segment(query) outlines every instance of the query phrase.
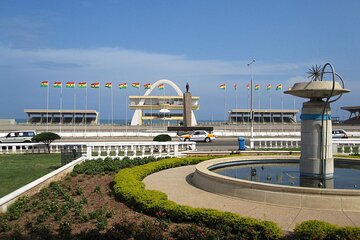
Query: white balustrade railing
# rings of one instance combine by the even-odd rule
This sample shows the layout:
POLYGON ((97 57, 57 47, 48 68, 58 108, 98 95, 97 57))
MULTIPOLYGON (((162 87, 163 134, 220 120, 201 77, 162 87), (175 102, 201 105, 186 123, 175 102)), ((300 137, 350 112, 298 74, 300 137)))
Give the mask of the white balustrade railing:
POLYGON ((250 148, 253 149, 265 148, 266 149, 272 149, 291 148, 298 148, 300 147, 301 139, 299 138, 251 138, 250 141, 250 148))
MULTIPOLYGON (((250 138, 250 144, 249 149, 280 149, 301 148, 301 138, 250 138)), ((333 153, 345 154, 349 154, 360 153, 360 139, 356 138, 340 139, 332 138, 333 148, 333 153)))
MULTIPOLYGON (((130 157, 128 158, 153 156, 158 157, 174 156, 175 157, 179 156, 182 152, 190 150, 196 150, 196 142, 54 142, 50 144, 50 151, 53 153, 60 153, 63 146, 76 146, 77 151, 81 151, 88 159, 101 158, 119 158, 130 157)), ((0 146, 0 154, 10 154, 33 153, 44 153, 48 151, 45 144, 39 143, 2 143, 0 146)))

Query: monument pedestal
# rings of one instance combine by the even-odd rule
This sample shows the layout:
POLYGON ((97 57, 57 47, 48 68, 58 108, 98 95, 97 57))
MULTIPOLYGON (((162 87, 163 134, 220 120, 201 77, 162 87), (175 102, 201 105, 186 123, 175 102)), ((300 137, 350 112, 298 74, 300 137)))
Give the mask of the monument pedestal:
POLYGON ((187 92, 183 93, 183 102, 184 106, 183 111, 183 126, 186 127, 191 127, 192 125, 192 121, 191 123, 192 117, 192 96, 190 92, 187 92))
POLYGON ((301 118, 301 146, 300 169, 300 176, 308 178, 324 178, 329 179, 333 177, 334 169, 334 161, 332 153, 332 133, 331 110, 329 106, 325 107, 324 117, 322 117, 324 109, 325 102, 320 100, 311 100, 308 102, 303 103, 301 118))

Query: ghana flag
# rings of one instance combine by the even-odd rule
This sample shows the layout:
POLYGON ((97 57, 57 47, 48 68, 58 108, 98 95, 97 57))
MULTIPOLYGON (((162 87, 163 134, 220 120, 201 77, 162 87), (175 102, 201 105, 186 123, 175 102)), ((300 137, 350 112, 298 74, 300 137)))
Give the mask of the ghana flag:
POLYGON ((255 86, 255 90, 259 90, 259 86, 260 88, 259 84, 256 84, 255 86))
POLYGON ((62 82, 54 82, 53 87, 56 88, 61 88, 62 86, 62 82))
POLYGON ((158 84, 158 90, 164 90, 164 84, 160 84, 159 86, 158 84))
POLYGON ((267 90, 271 90, 271 84, 268 84, 267 86, 267 90))
POLYGON ((48 87, 49 82, 47 81, 43 81, 40 83, 40 87, 48 87))
POLYGON ((136 82, 131 84, 133 86, 131 87, 138 88, 140 87, 140 83, 136 82))
POLYGON ((105 87, 108 88, 112 88, 112 83, 108 82, 110 83, 105 83, 105 87))
POLYGON ((247 90, 250 90, 250 84, 247 84, 246 86, 247 90))
POLYGON ((100 86, 99 82, 94 82, 96 83, 91 83, 91 88, 99 88, 100 86))
POLYGON ((66 87, 69 88, 74 88, 75 86, 75 82, 66 82, 66 87))
POLYGON ((144 83, 144 89, 150 89, 151 88, 151 84, 150 83, 146 83, 145 85, 144 83))
POLYGON ((226 90, 226 84, 221 84, 219 87, 220 89, 225 90, 226 90))
POLYGON ((117 86, 121 89, 126 89, 127 87, 127 83, 122 83, 117 86))
POLYGON ((86 88, 87 87, 87 83, 85 82, 79 82, 78 84, 78 88, 86 88))
POLYGON ((280 84, 276 86, 276 90, 282 90, 282 84, 280 84))

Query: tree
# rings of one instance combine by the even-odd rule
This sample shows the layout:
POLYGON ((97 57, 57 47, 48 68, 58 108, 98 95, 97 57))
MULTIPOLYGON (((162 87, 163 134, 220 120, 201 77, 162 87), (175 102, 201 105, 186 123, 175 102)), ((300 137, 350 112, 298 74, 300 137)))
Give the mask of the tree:
POLYGON ((52 132, 42 132, 42 133, 35 135, 32 139, 32 141, 37 142, 43 142, 46 146, 48 150, 48 153, 50 153, 50 144, 54 141, 62 138, 57 134, 52 132))

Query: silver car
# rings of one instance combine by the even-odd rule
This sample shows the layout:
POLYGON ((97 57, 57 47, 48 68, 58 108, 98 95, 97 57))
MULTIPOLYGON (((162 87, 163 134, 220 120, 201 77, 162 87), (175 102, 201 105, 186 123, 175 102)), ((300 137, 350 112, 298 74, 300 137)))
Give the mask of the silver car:
POLYGON ((32 142, 31 140, 36 134, 37 133, 33 130, 26 130, 24 131, 14 131, 9 133, 5 136, 4 137, 0 137, 0 143, 28 143, 32 142))

